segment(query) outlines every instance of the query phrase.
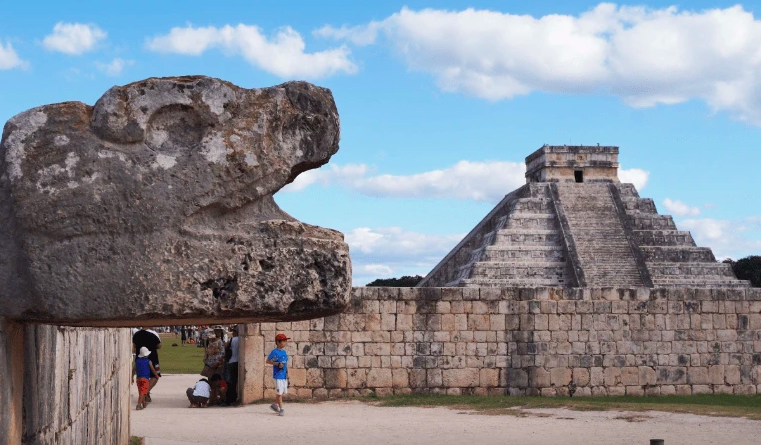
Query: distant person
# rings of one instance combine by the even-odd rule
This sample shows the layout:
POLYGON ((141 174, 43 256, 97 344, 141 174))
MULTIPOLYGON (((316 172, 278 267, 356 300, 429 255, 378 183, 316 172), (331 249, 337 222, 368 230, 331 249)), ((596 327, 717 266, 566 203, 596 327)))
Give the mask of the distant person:
POLYGON ((211 396, 211 386, 206 378, 203 378, 195 384, 193 388, 189 388, 186 390, 186 394, 190 403, 190 408, 200 407, 201 408, 206 407, 211 396))
POLYGON ((200 337, 200 331, 201 327, 199 326, 194 326, 193 330, 194 332, 194 340, 196 344, 197 347, 203 347, 205 346, 201 344, 200 337))
POLYGON ((204 377, 210 377, 216 374, 223 374, 225 367, 225 353, 224 344, 221 339, 216 337, 215 333, 211 332, 208 336, 208 343, 204 353, 204 367, 201 373, 204 377))
POLYGON ((183 325, 180 330, 181 336, 181 345, 184 346, 186 345, 187 339, 187 330, 185 326, 183 325))
POLYGON ((228 349, 231 353, 227 359, 227 379, 228 387, 226 401, 229 406, 237 403, 238 389, 238 377, 239 348, 238 327, 237 325, 232 327, 232 337, 228 342, 226 348, 226 357, 228 349))
POLYGON ((276 344, 276 348, 271 351, 267 358, 266 363, 273 366, 273 375, 276 385, 276 402, 269 407, 280 416, 284 416, 283 399, 283 395, 287 394, 288 390, 288 379, 287 368, 288 356, 285 348, 289 339, 285 334, 280 333, 275 336, 276 344))
POLYGON ((159 334, 154 331, 149 329, 145 329, 141 327, 138 331, 133 334, 132 340, 135 351, 140 351, 141 348, 145 347, 151 352, 149 357, 156 373, 157 377, 151 377, 150 380, 149 391, 146 395, 146 401, 150 403, 151 399, 150 392, 157 383, 158 379, 161 375, 159 361, 158 351, 161 347, 161 340, 159 334))
POLYGON ((146 406, 146 398, 149 391, 150 379, 153 378, 159 379, 159 375, 157 374, 149 357, 150 351, 145 347, 141 347, 135 363, 136 384, 138 389, 139 397, 136 408, 138 410, 143 410, 146 406))

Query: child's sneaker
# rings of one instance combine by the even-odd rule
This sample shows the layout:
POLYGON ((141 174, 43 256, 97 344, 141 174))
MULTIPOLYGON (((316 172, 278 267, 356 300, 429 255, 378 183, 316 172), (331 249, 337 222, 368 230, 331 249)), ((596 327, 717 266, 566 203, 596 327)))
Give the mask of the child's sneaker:
POLYGON ((270 405, 271 411, 272 409, 275 413, 279 413, 280 411, 280 409, 278 405, 273 403, 274 404, 270 405))
POLYGON ((279 416, 284 416, 284 409, 280 409, 278 413, 279 416))

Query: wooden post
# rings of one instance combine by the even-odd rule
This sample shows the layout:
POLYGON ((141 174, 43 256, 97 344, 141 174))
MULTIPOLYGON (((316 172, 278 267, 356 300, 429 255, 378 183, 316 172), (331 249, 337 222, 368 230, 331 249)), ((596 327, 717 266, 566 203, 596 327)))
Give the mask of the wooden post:
POLYGON ((0 317, 0 433, 0 445, 21 445, 23 430, 23 387, 24 365, 24 325, 4 318, 0 317))

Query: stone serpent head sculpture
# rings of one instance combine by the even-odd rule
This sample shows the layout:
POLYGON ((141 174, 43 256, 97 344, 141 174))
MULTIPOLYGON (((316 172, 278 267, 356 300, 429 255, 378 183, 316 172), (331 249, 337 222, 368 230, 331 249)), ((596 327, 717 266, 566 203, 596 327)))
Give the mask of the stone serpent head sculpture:
POLYGON ((15 319, 62 324, 101 326, 148 325, 169 320, 204 321, 257 321, 296 320, 337 313, 348 304, 351 287, 351 269, 348 248, 339 232, 298 222, 279 208, 272 195, 304 171, 324 165, 338 149, 339 119, 331 91, 301 81, 261 89, 244 89, 219 79, 197 76, 149 79, 108 90, 93 107, 75 101, 39 107, 16 115, 4 127, 0 152, 0 315, 15 319))

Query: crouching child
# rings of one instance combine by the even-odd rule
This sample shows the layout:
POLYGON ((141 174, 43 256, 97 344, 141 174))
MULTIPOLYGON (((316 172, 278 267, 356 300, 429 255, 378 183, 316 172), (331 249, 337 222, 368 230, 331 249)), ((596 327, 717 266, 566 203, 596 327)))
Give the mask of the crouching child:
POLYGON ((201 408, 206 407, 210 399, 211 393, 211 386, 209 382, 206 378, 203 378, 195 384, 193 388, 187 388, 186 394, 190 403, 190 408, 200 407, 201 408))

